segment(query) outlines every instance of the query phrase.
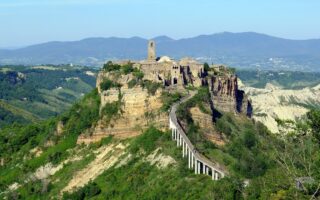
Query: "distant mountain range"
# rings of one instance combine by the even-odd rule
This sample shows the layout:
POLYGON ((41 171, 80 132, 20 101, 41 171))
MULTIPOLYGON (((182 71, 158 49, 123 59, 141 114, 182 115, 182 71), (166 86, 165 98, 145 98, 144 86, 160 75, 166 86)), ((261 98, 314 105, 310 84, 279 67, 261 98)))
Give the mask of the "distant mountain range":
MULTIPOLYGON (((253 32, 237 33, 224 32, 210 35, 201 35, 196 37, 176 40, 165 36, 161 36, 154 38, 156 42, 158 56, 165 55, 175 58, 179 58, 187 56, 196 58, 202 61, 225 64, 237 67, 247 68, 299 70, 316 71, 320 71, 320 39, 302 40, 292 40, 279 38, 253 32)), ((64 42, 50 42, 12 50, 0 50, 0 64, 4 65, 7 64, 55 64, 70 63, 94 66, 98 66, 107 60, 130 59, 145 59, 147 52, 147 44, 148 40, 140 37, 124 38, 111 37, 109 38, 88 38, 80 41, 64 42)))

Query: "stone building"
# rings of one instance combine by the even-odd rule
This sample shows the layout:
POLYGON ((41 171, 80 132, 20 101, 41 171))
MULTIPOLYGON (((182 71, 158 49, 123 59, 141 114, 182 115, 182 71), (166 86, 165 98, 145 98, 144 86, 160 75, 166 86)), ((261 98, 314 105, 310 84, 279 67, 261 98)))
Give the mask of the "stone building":
POLYGON ((151 40, 148 44, 148 55, 147 59, 135 63, 134 67, 138 68, 143 71, 145 75, 144 79, 148 80, 162 83, 166 86, 182 86, 186 85, 191 84, 197 87, 202 85, 204 77, 204 68, 202 64, 190 58, 184 58, 178 61, 176 61, 167 56, 160 57, 156 57, 156 46, 155 42, 151 40))

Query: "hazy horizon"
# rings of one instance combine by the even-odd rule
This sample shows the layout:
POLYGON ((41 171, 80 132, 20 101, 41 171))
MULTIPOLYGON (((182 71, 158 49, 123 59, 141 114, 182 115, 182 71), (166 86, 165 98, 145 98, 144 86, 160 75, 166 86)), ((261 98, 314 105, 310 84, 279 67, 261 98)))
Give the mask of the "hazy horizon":
POLYGON ((145 38, 151 38, 161 35, 165 35, 175 39, 182 38, 188 38, 200 35, 224 32, 255 32, 288 39, 313 39, 320 38, 319 8, 320 2, 315 0, 304 2, 297 0, 285 0, 280 2, 275 0, 260 2, 254 2, 247 0, 214 1, 202 0, 194 2, 186 1, 152 0, 153 1, 141 0, 132 1, 126 0, 110 0, 106 1, 98 0, 27 0, 3 0, 0 4, 0 21, 2 28, 0 35, 0 48, 22 47, 52 41, 73 41, 93 37, 128 37, 137 36, 145 38))
POLYGON ((96 36, 81 38, 77 40, 56 40, 44 41, 39 43, 25 44, 27 45, 17 46, 9 46, 1 47, 0 45, 0 49, 7 50, 12 50, 26 47, 35 45, 53 42, 72 42, 79 41, 87 39, 98 38, 105 38, 103 39, 111 38, 115 38, 128 39, 138 37, 136 38, 147 39, 153 39, 159 37, 167 37, 174 40, 179 40, 193 38, 200 36, 204 36, 202 35, 209 36, 218 34, 229 33, 235 34, 248 33, 253 33, 270 36, 270 37, 274 37, 283 39, 299 41, 309 40, 320 39, 320 36, 319 38, 315 38, 297 39, 293 39, 280 37, 272 35, 269 35, 264 33, 260 33, 252 31, 242 32, 236 32, 222 31, 224 32, 220 32, 208 34, 204 34, 196 35, 188 37, 177 38, 171 37, 167 35, 158 35, 153 37, 147 38, 140 36, 130 36, 126 37, 112 36, 105 37, 101 36, 96 36))

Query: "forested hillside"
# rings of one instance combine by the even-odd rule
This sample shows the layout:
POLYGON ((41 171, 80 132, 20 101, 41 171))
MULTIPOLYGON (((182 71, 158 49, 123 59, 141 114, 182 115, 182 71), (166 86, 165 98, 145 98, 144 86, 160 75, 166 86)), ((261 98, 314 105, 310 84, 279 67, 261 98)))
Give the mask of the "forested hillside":
MULTIPOLYGON (((0 167, 0 197, 11 199, 47 199, 51 197, 67 199, 183 199, 310 199, 319 195, 319 157, 320 153, 319 142, 320 111, 312 111, 307 114, 306 118, 297 124, 290 122, 279 122, 281 126, 291 127, 290 133, 280 138, 272 134, 261 124, 225 113, 217 118, 216 128, 225 134, 229 142, 223 146, 216 146, 207 141, 203 135, 192 121, 188 129, 188 134, 196 144, 198 150, 210 157, 217 159, 226 165, 230 173, 227 177, 217 181, 212 181, 210 176, 202 175, 194 175, 194 170, 187 169, 187 160, 181 157, 181 151, 171 139, 171 133, 159 131, 152 126, 141 135, 134 138, 122 140, 109 137, 90 145, 76 145, 77 136, 103 118, 104 113, 99 114, 100 99, 97 91, 93 91, 73 106, 69 111, 56 118, 37 125, 17 126, 9 127, 1 131, 0 156, 2 163, 0 167), (302 177, 308 177, 307 182, 303 182, 301 187, 296 188, 296 180, 302 177), (62 131, 57 128, 62 122, 63 126, 62 131)), ((206 104, 206 99, 199 95, 179 108, 188 110, 190 106, 206 104)), ((206 89, 201 89, 200 94, 206 89)))
POLYGON ((21 123, 34 122, 48 118, 59 114, 67 109, 78 99, 90 91, 95 87, 95 70, 82 67, 72 67, 68 65, 63 65, 59 66, 38 66, 34 67, 24 66, 4 66, 0 68, 0 127, 6 124, 10 124, 14 122, 21 123))
POLYGON ((243 70, 239 69, 241 70, 237 70, 237 74, 242 81, 247 86, 258 88, 264 88, 268 82, 276 86, 286 89, 301 89, 307 87, 312 87, 320 84, 320 72, 314 72, 292 71, 272 71, 250 70, 243 70))

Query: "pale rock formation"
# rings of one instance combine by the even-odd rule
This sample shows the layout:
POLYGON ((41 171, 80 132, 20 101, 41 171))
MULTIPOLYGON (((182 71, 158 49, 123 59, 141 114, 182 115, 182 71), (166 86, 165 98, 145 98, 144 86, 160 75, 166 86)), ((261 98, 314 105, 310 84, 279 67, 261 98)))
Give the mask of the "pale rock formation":
POLYGON ((277 118, 284 120, 296 120, 300 118, 308 112, 307 105, 320 105, 320 85, 312 88, 306 88, 299 90, 290 90, 282 89, 273 85, 269 83, 264 89, 260 89, 251 87, 247 87, 242 84, 241 86, 244 90, 250 97, 252 101, 253 106, 255 109, 253 116, 254 119, 261 122, 267 126, 269 130, 275 133, 279 133, 279 129, 275 120, 277 118))
POLYGON ((159 111, 162 105, 161 98, 160 100, 161 92, 160 88, 155 95, 150 95, 147 90, 138 86, 130 89, 122 87, 121 90, 115 89, 111 89, 107 91, 103 91, 101 94, 101 110, 105 105, 107 103, 111 103, 119 100, 119 93, 121 92, 122 97, 121 99, 122 105, 121 107, 122 113, 119 117, 113 118, 109 124, 106 124, 103 119, 99 120, 96 126, 91 129, 90 135, 82 134, 78 139, 78 143, 87 143, 96 142, 100 140, 100 139, 109 135, 112 135, 118 138, 124 138, 133 137, 138 135, 148 126, 152 124, 158 128, 164 130, 167 128, 167 124, 168 118, 167 114, 159 111))
POLYGON ((238 88, 238 78, 232 74, 225 74, 223 75, 210 75, 208 79, 209 88, 211 93, 212 100, 214 108, 218 109, 219 111, 235 113, 241 113, 250 117, 252 113, 252 107, 251 102, 243 91, 238 88))

